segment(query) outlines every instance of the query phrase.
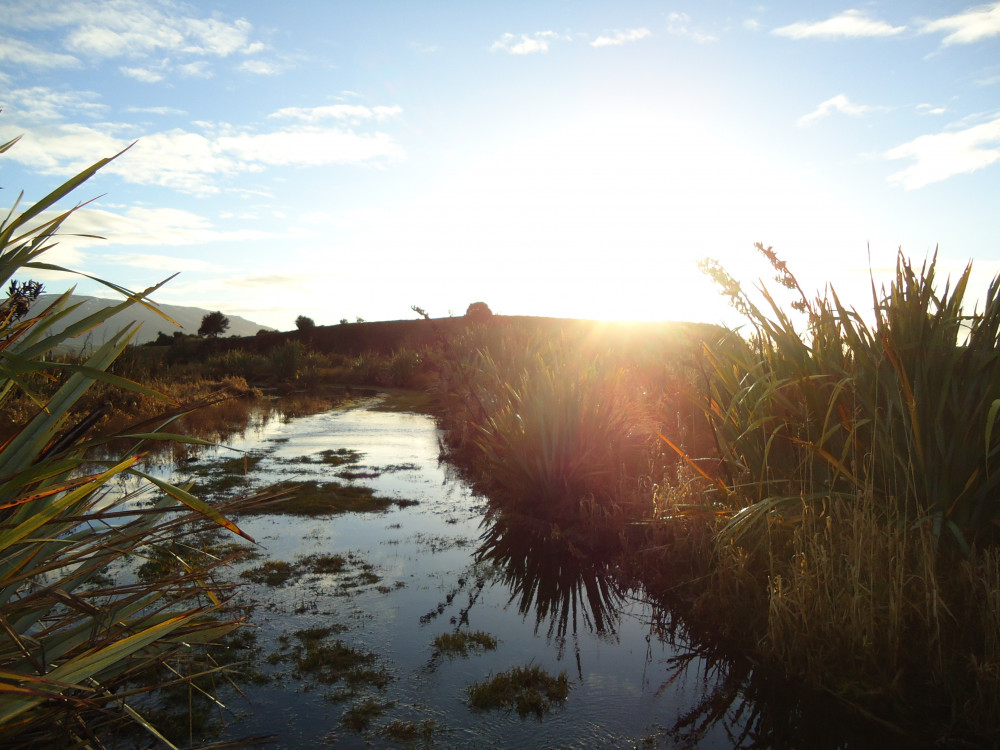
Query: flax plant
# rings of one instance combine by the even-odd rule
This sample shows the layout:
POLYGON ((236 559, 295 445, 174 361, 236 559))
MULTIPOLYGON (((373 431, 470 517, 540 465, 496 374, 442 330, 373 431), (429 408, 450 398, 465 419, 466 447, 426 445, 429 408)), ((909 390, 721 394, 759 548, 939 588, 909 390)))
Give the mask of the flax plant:
MULTIPOLYGON (((178 407, 148 388, 107 372, 136 332, 130 325, 79 363, 53 364, 46 356, 65 339, 83 334, 121 310, 137 304, 156 309, 148 297, 158 286, 136 294, 109 282, 101 282, 123 296, 123 302, 63 328, 72 307, 68 291, 42 312, 29 311, 13 293, 0 306, 0 399, 22 390, 36 404, 36 411, 0 448, 0 745, 102 747, 102 737, 113 736, 125 722, 139 726, 166 742, 137 710, 137 695, 157 688, 143 677, 164 667, 175 670, 168 681, 190 681, 193 673, 214 674, 219 670, 209 662, 198 662, 199 644, 213 642, 240 624, 227 608, 228 589, 212 579, 211 566, 179 559, 180 572, 149 583, 136 582, 126 571, 148 548, 172 545, 197 529, 212 526, 243 533, 217 509, 192 496, 185 488, 172 486, 140 470, 141 444, 154 439, 186 440, 180 436, 148 431, 130 436, 133 448, 115 459, 88 459, 87 451, 98 443, 87 436, 101 409, 71 424, 73 408, 96 381, 165 400, 167 410, 178 407), (44 398, 31 385, 57 367, 71 373, 52 395, 44 398), (120 489, 138 482, 149 488, 143 495, 120 489)), ((0 225, 0 284, 33 270, 66 271, 41 259, 53 245, 64 222, 80 207, 53 212, 54 205, 112 160, 102 159, 19 213, 20 198, 0 225)), ((14 145, 13 141, 0 146, 0 154, 14 145)))
POLYGON ((939 294, 935 287, 936 256, 918 269, 900 253, 894 278, 888 290, 873 290, 873 323, 842 304, 835 291, 809 301, 793 275, 770 248, 758 247, 778 272, 778 281, 799 294, 793 306, 804 315, 806 331, 801 334, 767 288, 761 289, 769 310, 763 312, 719 266, 708 262, 705 267, 750 321, 753 331, 748 338, 729 336, 703 351, 704 408, 719 440, 726 499, 736 513, 722 539, 759 534, 764 519, 795 521, 803 505, 830 497, 870 496, 888 512, 897 503, 910 522, 930 513, 938 536, 945 530, 966 554, 973 541, 990 537, 1000 516, 1000 431, 995 426, 1000 409, 1000 358, 996 349, 1000 318, 1000 278, 989 285, 982 312, 966 313, 963 306, 971 265, 939 294))

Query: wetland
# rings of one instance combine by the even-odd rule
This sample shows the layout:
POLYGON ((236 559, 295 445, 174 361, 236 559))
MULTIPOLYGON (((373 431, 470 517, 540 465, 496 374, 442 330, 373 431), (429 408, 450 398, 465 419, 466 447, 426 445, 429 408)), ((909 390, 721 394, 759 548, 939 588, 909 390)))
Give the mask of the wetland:
POLYGON ((159 464, 163 477, 216 500, 277 485, 279 497, 234 519, 257 544, 242 543, 223 574, 241 585, 233 603, 247 612, 247 624, 224 649, 237 688, 213 685, 218 701, 188 714, 188 693, 149 707, 160 729, 169 728, 176 739, 244 741, 252 736, 286 748, 436 747, 475 748, 769 747, 780 739, 786 747, 866 746, 868 740, 787 695, 774 706, 762 695, 772 688, 747 663, 727 658, 693 638, 682 623, 616 577, 613 566, 582 558, 570 544, 489 513, 489 504, 442 456, 443 436, 430 415, 394 410, 381 394, 314 414, 248 420, 246 432, 176 463, 159 464))

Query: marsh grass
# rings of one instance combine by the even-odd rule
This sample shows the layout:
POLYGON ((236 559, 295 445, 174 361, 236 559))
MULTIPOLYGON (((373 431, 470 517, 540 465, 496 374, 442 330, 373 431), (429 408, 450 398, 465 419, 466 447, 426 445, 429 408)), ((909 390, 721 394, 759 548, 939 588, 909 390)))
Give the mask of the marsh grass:
POLYGON ((336 576, 335 580, 340 594, 349 594, 360 588, 379 583, 382 579, 375 571, 375 567, 352 553, 345 555, 333 554, 322 554, 310 555, 299 559, 292 563, 278 560, 269 560, 258 566, 241 572, 240 577, 253 583, 274 587, 279 587, 298 580, 305 576, 336 576))
POLYGON ((433 646, 438 653, 452 656, 467 657, 470 652, 485 651, 492 651, 496 649, 499 641, 496 637, 482 631, 458 631, 451 633, 444 633, 436 637, 433 642, 433 646))
POLYGON ((298 483, 280 483, 274 488, 281 496, 270 502, 256 506, 247 512, 255 514, 269 514, 311 516, 319 516, 350 512, 386 512, 391 506, 404 507, 418 503, 412 500, 383 498, 376 495, 373 490, 367 487, 328 482, 309 481, 298 483))
POLYGON ((999 280, 990 284, 982 313, 962 309, 970 269, 942 291, 936 290, 934 258, 918 269, 900 255, 891 287, 872 291, 874 310, 870 320, 842 306, 834 290, 815 300, 807 299, 795 279, 770 248, 757 247, 773 265, 780 284, 792 292, 804 335, 765 287, 761 310, 719 266, 707 266, 752 325, 748 339, 727 334, 702 349, 700 399, 719 452, 702 460, 681 448, 683 471, 659 485, 653 512, 662 521, 645 527, 640 576, 694 618, 779 670, 820 689, 863 712, 954 739, 993 736, 1000 730, 1000 654, 997 650, 998 598, 996 528, 1000 507, 995 503, 1000 435, 994 424, 1000 411, 999 280))
POLYGON ((471 708, 482 711, 491 710, 515 710, 522 718, 532 715, 540 719, 568 698, 571 686, 565 672, 554 677, 539 667, 516 667, 492 676, 482 682, 471 684, 467 690, 467 699, 471 708))

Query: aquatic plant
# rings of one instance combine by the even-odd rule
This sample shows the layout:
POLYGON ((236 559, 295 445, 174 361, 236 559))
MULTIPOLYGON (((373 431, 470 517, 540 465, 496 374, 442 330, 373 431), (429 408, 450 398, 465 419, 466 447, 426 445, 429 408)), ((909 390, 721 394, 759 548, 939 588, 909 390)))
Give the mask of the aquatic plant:
POLYGON ((564 702, 567 698, 571 687, 565 671, 554 677, 537 665, 530 667, 516 667, 492 676, 481 682, 470 685, 467 690, 468 702, 471 707, 477 710, 515 710, 523 718, 532 713, 540 720, 543 715, 551 711, 555 704, 564 702))
MULTIPOLYGON (((90 460, 85 453, 97 443, 87 432, 103 411, 98 408, 74 422, 70 418, 75 406, 97 381, 162 400, 169 409, 177 405, 147 387, 108 371, 136 331, 129 325, 80 362, 52 362, 48 355, 61 343, 88 330, 134 304, 156 309, 149 296, 159 285, 137 294, 104 280, 124 301, 67 326, 70 291, 43 310, 21 310, 14 292, 0 306, 0 399, 21 392, 36 406, 34 412, 0 448, 0 742, 7 745, 100 746, 100 737, 129 722, 161 737, 139 713, 140 695, 159 689, 161 682, 139 679, 164 667, 173 670, 169 681, 182 682, 223 669, 204 657, 201 647, 237 629, 241 619, 227 609, 228 587, 212 579, 211 570, 226 558, 181 562, 183 570, 156 580, 132 583, 107 572, 136 559, 143 547, 167 546, 212 525, 243 534, 223 513, 230 506, 213 507, 139 469, 139 452, 146 441, 186 439, 148 429, 130 435, 132 448, 114 460, 90 460), (51 395, 38 394, 32 385, 58 368, 68 375, 51 395), (148 492, 121 492, 114 484, 124 478, 145 481, 148 492)), ((20 197, 0 225, 0 284, 23 272, 67 270, 45 262, 41 256, 54 245, 63 223, 81 206, 53 213, 53 206, 118 156, 98 161, 19 213, 20 197)), ((0 154, 14 146, 12 141, 0 145, 0 154)))

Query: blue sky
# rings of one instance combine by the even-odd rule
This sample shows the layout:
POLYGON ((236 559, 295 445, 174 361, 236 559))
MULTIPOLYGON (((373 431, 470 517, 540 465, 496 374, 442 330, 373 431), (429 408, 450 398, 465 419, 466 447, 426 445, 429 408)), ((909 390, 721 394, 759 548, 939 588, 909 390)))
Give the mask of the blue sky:
MULTIPOLYGON (((5 206, 23 189, 29 203, 76 170, 137 143, 79 192, 78 200, 99 196, 67 230, 106 239, 63 238, 49 260, 140 289, 180 272, 155 299, 219 310, 286 330, 301 313, 320 323, 410 318, 413 304, 443 317, 481 299, 498 313, 620 319, 734 321, 696 262, 714 257, 745 283, 767 275, 752 243, 772 244, 810 291, 830 284, 861 307, 869 302, 870 273, 881 283, 893 266, 897 248, 920 262, 938 247, 940 272, 956 274, 972 259, 977 293, 1000 271, 1000 2, 736 3, 593 2, 455 3, 214 0, 190 4, 156 0, 7 0, 0 36, 0 139, 24 136, 0 161, 5 206)), ((48 290, 65 289, 74 279, 45 277, 48 290)))

